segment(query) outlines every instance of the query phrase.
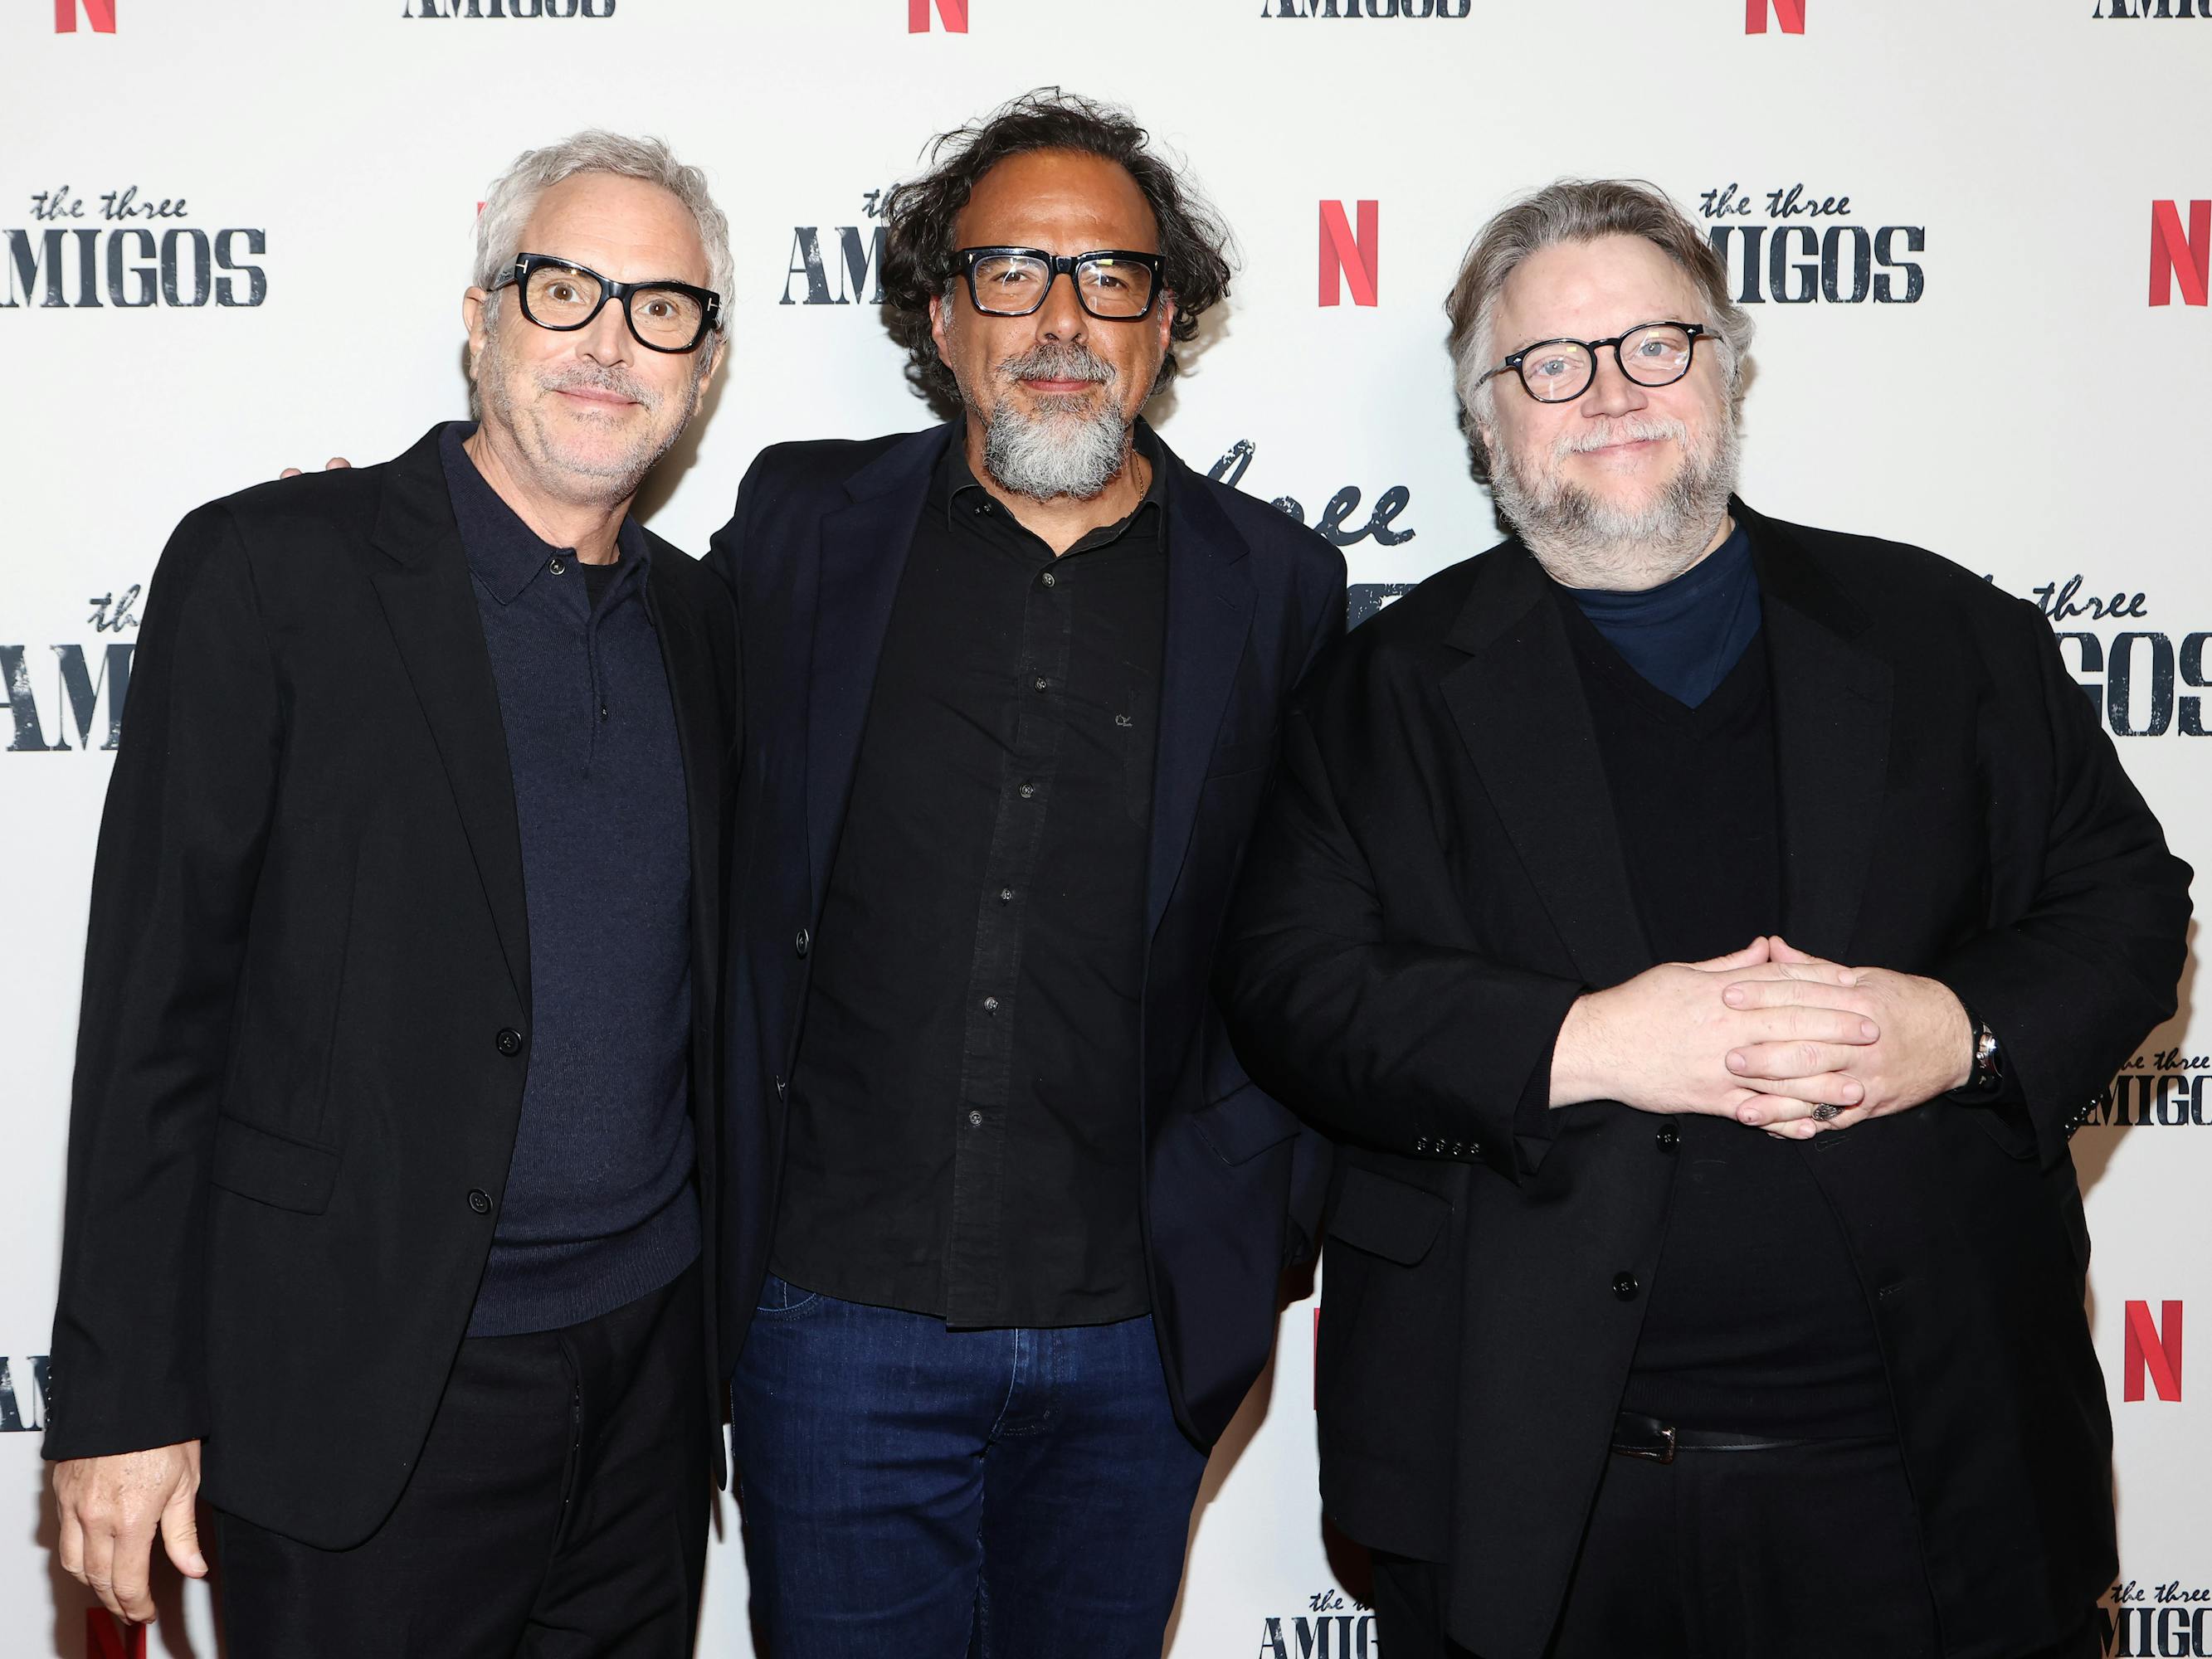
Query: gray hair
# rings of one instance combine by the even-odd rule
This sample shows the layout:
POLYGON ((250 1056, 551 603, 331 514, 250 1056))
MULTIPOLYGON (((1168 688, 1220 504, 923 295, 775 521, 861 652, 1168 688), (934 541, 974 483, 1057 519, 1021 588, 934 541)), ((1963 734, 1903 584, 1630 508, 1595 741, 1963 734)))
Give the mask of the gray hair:
POLYGON ((1620 235, 1639 236, 1657 246, 1690 276, 1703 295, 1729 393, 1731 419, 1739 414, 1743 387, 1742 371, 1754 328, 1751 318, 1730 296, 1725 264, 1698 227, 1653 185, 1636 180, 1562 179, 1534 192, 1495 215, 1472 242, 1445 306, 1456 386, 1477 479, 1488 483, 1492 468, 1480 428, 1492 418, 1494 381, 1482 382, 1482 375, 1497 362, 1492 326, 1502 289, 1513 270, 1533 255, 1553 246, 1620 235))
POLYGON ((581 173, 606 173, 657 185, 676 197, 692 214, 708 264, 708 285, 723 298, 717 326, 724 325, 731 304, 734 275, 727 219, 713 200, 702 170, 678 161, 665 142, 588 129, 549 146, 523 152, 489 188, 477 225, 474 284, 488 289, 516 258, 524 227, 545 190, 581 173))

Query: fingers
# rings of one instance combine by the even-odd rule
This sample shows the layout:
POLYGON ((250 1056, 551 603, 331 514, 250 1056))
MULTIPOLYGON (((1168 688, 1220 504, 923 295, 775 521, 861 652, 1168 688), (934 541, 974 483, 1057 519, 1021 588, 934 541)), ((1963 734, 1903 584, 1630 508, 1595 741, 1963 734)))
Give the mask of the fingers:
POLYGON ((106 1527, 95 1526, 86 1529, 83 1581, 109 1612, 118 1617, 125 1616, 112 1584, 118 1545, 114 1533, 106 1527))
POLYGON ((1712 958, 1685 964, 1698 970, 1710 972, 1721 971, 1765 965, 1769 960, 1768 948, 1769 941, 1764 939, 1755 939, 1749 945, 1736 951, 1712 958))
POLYGON ((125 1619, 136 1624, 153 1623, 156 1611, 150 1590, 150 1567, 154 1528, 149 1525, 142 1530, 135 1528, 115 1534, 112 1560, 111 1596, 102 1598, 125 1619))
POLYGON ((1721 997, 1728 1006, 1746 1011, 1802 1006, 1842 1010, 1862 1015, 1875 1012, 1878 1000, 1861 988, 1836 980, 1807 977, 1802 969, 1778 971, 1776 976, 1737 981, 1724 988, 1721 997))
POLYGON ((173 1494, 161 1516, 160 1528, 167 1555, 179 1572, 191 1578, 206 1577, 208 1567, 198 1541, 193 1487, 188 1484, 173 1494))
POLYGON ((1731 1066, 1735 1081, 1746 1089, 1761 1096, 1801 1098, 1817 1105, 1832 1105, 1839 1108, 1857 1106, 1866 1099, 1866 1087, 1857 1078, 1834 1069, 1803 1074, 1773 1077, 1737 1071, 1731 1066))
POLYGON ((287 467, 281 471, 279 475, 280 479, 287 479, 302 476, 302 470, 296 467, 287 467))
MULTIPOLYGON (((1733 1098, 1730 1115, 1738 1121, 1754 1127, 1774 1128, 1806 1122, 1816 1127, 1824 1121, 1816 1117, 1817 1110, 1827 1107, 1843 1108, 1846 1103, 1839 1099, 1822 1099, 1822 1096, 1844 1093, 1846 1085, 1855 1101, 1863 1101, 1863 1088, 1847 1076, 1795 1079, 1785 1085, 1788 1092, 1762 1093, 1749 1080, 1743 1081, 1741 1092, 1733 1098)), ((1840 1110, 1837 1117, 1825 1121, 1841 1122, 1840 1110)))
POLYGON ((350 461, 342 457, 333 457, 326 460, 324 470, 350 470, 350 461))
POLYGON ((1770 960, 1778 964, 1824 970, 1824 976, 1832 974, 1835 982, 1849 985, 1857 982, 1858 970, 1797 949, 1776 934, 1767 939, 1770 960))
POLYGON ((72 1505, 58 1498, 57 1506, 58 1518, 58 1560, 64 1571, 82 1583, 85 1575, 85 1532, 72 1505))

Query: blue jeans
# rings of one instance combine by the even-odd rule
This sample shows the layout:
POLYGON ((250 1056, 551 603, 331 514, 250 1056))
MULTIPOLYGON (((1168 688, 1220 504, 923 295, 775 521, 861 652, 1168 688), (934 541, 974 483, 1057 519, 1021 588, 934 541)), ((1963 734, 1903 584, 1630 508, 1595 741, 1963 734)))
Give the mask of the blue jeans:
POLYGON ((1190 1513, 1206 1460, 1174 1424, 1150 1316, 1098 1327, 949 1331, 942 1320, 816 1295, 769 1276, 732 1384, 732 1418, 756 1612, 775 1659, 1029 1659, 1079 1652, 1089 1659, 1158 1659, 1179 1585, 1190 1513))

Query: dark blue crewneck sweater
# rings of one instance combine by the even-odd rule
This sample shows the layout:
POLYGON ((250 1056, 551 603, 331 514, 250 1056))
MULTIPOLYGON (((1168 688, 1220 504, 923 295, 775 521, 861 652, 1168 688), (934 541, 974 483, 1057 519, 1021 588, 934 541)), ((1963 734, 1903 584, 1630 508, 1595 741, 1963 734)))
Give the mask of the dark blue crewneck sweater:
POLYGON ((1636 592, 1568 588, 1565 590, 1614 650, 1650 684, 1691 708, 1701 704, 1734 667, 1762 625, 1759 594, 1748 538, 1740 525, 1719 547, 1684 574, 1654 588, 1636 592))
POLYGON ((573 550, 543 543, 483 480, 461 446, 471 427, 447 426, 440 448, 495 677, 514 788, 525 878, 531 982, 528 1066, 516 1142, 469 1334, 478 1338, 558 1328, 611 1310, 671 1281, 696 1259, 701 1246, 690 1095, 690 838, 682 752, 647 593, 650 547, 634 520, 621 526, 618 560, 594 597, 573 550))

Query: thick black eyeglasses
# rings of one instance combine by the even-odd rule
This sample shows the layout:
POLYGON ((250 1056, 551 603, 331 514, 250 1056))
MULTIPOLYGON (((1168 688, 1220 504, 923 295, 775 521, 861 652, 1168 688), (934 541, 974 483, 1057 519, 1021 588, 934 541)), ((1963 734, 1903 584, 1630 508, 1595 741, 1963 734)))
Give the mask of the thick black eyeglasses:
POLYGON ((516 285, 524 316, 538 326, 554 331, 571 331, 587 326, 611 299, 620 303, 628 328, 638 343, 658 352, 681 354, 696 350, 719 317, 721 298, 711 290, 671 280, 627 283, 609 279, 578 264, 550 255, 522 253, 489 288, 495 293, 505 286, 516 285))
POLYGON ((1043 250, 1006 246, 963 248, 957 251, 975 309, 986 314, 1011 317, 1029 316, 1042 307, 1054 279, 1068 273, 1084 311, 1104 320, 1139 320, 1150 314, 1161 288, 1162 255, 1138 252, 1102 249, 1073 255, 1055 255, 1043 250))
POLYGON ((1641 386, 1659 387, 1679 381, 1690 371, 1697 340, 1709 331, 1703 325, 1668 320, 1640 325, 1614 338, 1586 342, 1564 338, 1540 341, 1506 357, 1500 365, 1480 376, 1477 386, 1510 370, 1516 373, 1529 395, 1540 403, 1563 403, 1582 396, 1594 381, 1598 349, 1610 346, 1623 376, 1641 386))

